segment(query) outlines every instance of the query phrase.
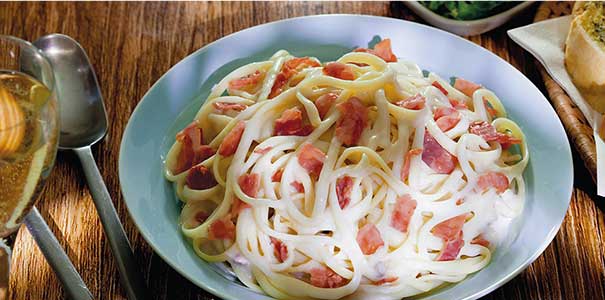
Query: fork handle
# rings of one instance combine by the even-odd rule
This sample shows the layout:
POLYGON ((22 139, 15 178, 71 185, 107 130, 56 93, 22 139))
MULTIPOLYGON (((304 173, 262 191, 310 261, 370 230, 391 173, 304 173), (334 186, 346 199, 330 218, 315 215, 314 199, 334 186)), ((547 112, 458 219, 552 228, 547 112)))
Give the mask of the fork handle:
POLYGON ((80 159, 95 206, 118 267, 122 285, 130 300, 147 300, 146 289, 141 276, 138 270, 130 244, 114 206, 111 198, 95 161, 90 147, 82 147, 74 150, 80 159))
POLYGON ((36 242, 39 248, 52 268, 62 284, 70 300, 90 300, 94 299, 91 293, 58 241, 35 206, 25 217, 25 223, 28 230, 31 234, 36 242))

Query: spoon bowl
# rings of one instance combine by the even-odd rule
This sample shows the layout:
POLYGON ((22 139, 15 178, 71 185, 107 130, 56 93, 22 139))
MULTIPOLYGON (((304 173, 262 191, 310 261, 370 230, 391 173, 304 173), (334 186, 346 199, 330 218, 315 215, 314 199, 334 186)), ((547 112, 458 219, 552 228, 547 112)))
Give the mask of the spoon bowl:
POLYGON ((57 93, 60 97, 61 125, 59 148, 63 150, 79 148, 89 146, 101 140, 106 134, 108 122, 102 96, 95 72, 83 48, 74 40, 68 36, 60 34, 49 34, 33 42, 36 47, 43 50, 44 54, 53 62, 61 62, 53 64, 57 87, 57 93))

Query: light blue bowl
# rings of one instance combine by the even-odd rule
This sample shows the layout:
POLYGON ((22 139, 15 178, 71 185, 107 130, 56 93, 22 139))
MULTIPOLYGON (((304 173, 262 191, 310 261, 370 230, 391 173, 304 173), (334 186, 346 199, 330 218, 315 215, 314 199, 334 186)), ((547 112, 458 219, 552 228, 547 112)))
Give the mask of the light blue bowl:
POLYGON ((400 58, 418 63, 422 68, 436 72, 446 78, 455 75, 480 83, 494 91, 502 100, 511 118, 520 125, 527 137, 530 153, 530 162, 525 172, 527 195, 525 209, 517 224, 520 229, 518 235, 510 235, 510 247, 496 251, 487 267, 463 281, 415 298, 420 299, 473 299, 485 295, 511 279, 537 258, 553 239, 566 213, 571 196, 573 177, 570 148, 563 128, 554 111, 542 94, 522 73, 500 58, 485 49, 454 35, 420 24, 388 18, 356 15, 322 15, 284 20, 247 29, 223 38, 204 47, 181 61, 165 74, 140 101, 129 121, 122 140, 119 162, 119 174, 123 195, 131 216, 144 238, 164 260, 189 280, 210 292, 225 299, 271 299, 223 278, 206 263, 196 256, 187 240, 181 235, 178 224, 180 205, 170 184, 164 179, 162 161, 174 139, 175 133, 190 122, 211 88, 222 77, 243 64, 266 59, 277 50, 286 49, 298 56, 315 56, 323 60, 335 59, 355 46, 364 46, 377 35, 391 38, 394 51, 400 58))

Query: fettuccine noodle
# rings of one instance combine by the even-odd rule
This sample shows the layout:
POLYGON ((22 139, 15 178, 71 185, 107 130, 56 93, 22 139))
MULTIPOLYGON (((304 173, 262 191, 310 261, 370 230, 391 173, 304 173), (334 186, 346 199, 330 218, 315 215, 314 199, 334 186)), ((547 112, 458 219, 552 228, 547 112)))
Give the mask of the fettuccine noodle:
POLYGON ((196 253, 207 262, 224 263, 245 286, 279 299, 397 299, 429 291, 445 283, 456 283, 489 264, 491 254, 507 235, 513 219, 522 213, 525 187, 522 175, 528 161, 528 151, 522 130, 509 119, 498 97, 487 89, 460 78, 453 84, 432 73, 425 75, 415 63, 398 60, 390 51, 390 40, 384 40, 372 50, 362 49, 344 55, 335 62, 322 65, 316 58, 296 58, 284 50, 278 51, 269 60, 245 65, 230 73, 215 86, 190 125, 179 134, 165 161, 165 175, 184 204, 181 215, 182 232, 191 242, 196 253))

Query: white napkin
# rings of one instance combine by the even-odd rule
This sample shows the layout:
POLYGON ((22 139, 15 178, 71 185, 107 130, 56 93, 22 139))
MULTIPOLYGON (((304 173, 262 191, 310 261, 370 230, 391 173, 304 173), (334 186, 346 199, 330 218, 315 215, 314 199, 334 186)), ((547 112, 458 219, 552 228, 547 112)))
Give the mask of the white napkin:
POLYGON ((564 52, 565 42, 573 16, 565 16, 532 24, 522 27, 514 29, 508 31, 508 36, 540 61, 550 76, 561 86, 584 115, 587 120, 593 129, 595 137, 597 156, 597 194, 600 196, 605 196, 605 160, 602 158, 605 153, 605 144, 597 133, 601 120, 600 114, 589 106, 573 83, 564 65, 564 52))

